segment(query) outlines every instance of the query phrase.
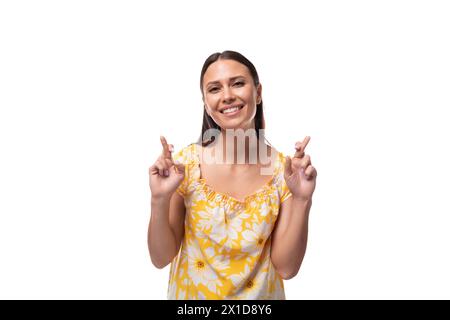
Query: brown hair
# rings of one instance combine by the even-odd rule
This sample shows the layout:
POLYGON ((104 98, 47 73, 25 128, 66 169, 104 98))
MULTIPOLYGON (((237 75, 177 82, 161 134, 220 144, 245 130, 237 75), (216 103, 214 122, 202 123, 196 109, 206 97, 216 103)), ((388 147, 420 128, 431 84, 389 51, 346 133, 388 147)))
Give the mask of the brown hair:
MULTIPOLYGON (((203 81, 204 75, 209 66, 213 63, 220 59, 234 60, 246 66, 250 72, 256 87, 259 85, 259 77, 255 67, 247 58, 238 52, 228 50, 221 53, 217 52, 210 55, 205 61, 201 71, 200 82, 200 88, 203 97, 203 81)), ((221 129, 208 114, 204 109, 201 135, 197 143, 203 145, 201 146, 206 146, 214 141, 212 140, 203 141, 204 133, 209 129, 214 129, 221 130, 221 129)), ((255 127, 257 139, 259 139, 259 129, 265 129, 265 124, 263 110, 263 104, 262 100, 257 106, 255 118, 255 127)), ((260 137, 264 139, 266 137, 260 137)))

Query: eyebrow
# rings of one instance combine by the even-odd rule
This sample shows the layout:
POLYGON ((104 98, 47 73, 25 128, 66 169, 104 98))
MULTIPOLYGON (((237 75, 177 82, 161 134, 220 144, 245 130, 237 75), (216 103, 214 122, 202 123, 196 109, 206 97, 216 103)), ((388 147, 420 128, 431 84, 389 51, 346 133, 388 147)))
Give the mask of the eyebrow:
MULTIPOLYGON (((245 77, 241 75, 237 75, 239 76, 235 76, 228 79, 232 81, 238 78, 244 78, 245 80, 245 77)), ((205 85, 208 86, 211 84, 217 84, 221 82, 219 81, 212 81, 210 82, 209 82, 205 85)))

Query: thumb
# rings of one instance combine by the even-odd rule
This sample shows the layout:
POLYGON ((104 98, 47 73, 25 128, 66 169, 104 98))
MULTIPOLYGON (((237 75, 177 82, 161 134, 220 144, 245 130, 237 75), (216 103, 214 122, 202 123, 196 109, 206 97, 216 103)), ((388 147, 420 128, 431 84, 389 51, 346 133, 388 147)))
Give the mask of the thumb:
POLYGON ((287 155, 285 159, 284 174, 285 178, 286 178, 292 175, 293 171, 292 170, 291 164, 292 164, 291 158, 288 156, 287 155))

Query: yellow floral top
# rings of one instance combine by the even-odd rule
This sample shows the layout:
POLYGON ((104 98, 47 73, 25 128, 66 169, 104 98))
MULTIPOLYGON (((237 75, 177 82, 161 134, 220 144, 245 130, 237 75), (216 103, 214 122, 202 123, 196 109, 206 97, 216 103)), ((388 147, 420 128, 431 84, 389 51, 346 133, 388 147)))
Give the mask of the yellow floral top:
POLYGON ((185 234, 178 254, 171 263, 168 293, 168 299, 285 299, 283 282, 270 260, 271 240, 270 236, 275 224, 281 205, 291 194, 284 180, 283 173, 285 158, 282 153, 277 153, 272 179, 256 192, 246 197, 244 201, 240 201, 228 195, 213 190, 200 175, 200 146, 192 143, 173 156, 174 160, 185 164, 185 178, 176 191, 184 197, 186 210, 185 223, 185 234))

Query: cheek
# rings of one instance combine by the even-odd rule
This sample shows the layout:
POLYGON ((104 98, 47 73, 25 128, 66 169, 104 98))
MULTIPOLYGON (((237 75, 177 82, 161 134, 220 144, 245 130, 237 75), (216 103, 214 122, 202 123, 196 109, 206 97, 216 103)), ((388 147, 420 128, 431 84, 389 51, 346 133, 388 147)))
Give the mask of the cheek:
POLYGON ((208 98, 205 98, 204 103, 206 107, 209 111, 214 111, 214 109, 216 109, 218 101, 217 98, 210 97, 206 97, 208 98))
POLYGON ((208 95, 205 100, 205 101, 210 107, 214 108, 220 100, 218 95, 208 95))
POLYGON ((250 101, 255 103, 256 104, 257 97, 257 93, 256 92, 251 90, 251 91, 248 90, 242 93, 242 97, 246 99, 245 100, 250 102, 250 101))

